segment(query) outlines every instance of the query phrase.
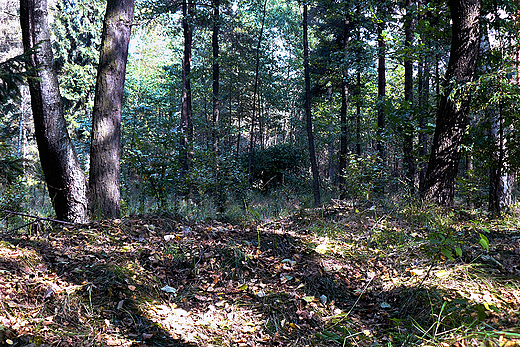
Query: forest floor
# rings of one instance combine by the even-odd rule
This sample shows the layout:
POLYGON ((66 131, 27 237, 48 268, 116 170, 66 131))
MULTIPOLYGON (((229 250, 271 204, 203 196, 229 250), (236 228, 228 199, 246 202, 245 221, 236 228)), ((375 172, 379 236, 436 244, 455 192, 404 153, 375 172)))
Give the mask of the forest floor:
POLYGON ((336 204, 323 209, 303 210, 289 218, 236 225, 214 222, 195 224, 165 215, 150 215, 76 226, 33 227, 30 231, 0 232, 0 346, 415 346, 520 346, 520 223, 514 218, 497 222, 481 218, 476 214, 454 211, 448 222, 440 218, 432 224, 436 212, 429 212, 428 218, 407 218, 392 216, 372 207, 362 209, 336 204))

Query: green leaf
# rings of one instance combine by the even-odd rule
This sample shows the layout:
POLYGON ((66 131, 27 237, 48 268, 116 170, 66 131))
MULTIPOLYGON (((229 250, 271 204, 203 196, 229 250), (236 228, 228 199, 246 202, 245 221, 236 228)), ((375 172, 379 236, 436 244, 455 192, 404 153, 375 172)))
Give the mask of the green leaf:
POLYGON ((480 234, 480 238, 479 243, 482 247, 483 248, 487 251, 489 251, 489 242, 488 238, 484 235, 482 234, 480 234))
POLYGON ((441 249, 441 253, 447 258, 450 260, 454 260, 452 251, 446 248, 442 248, 444 249, 441 249))
POLYGON ((240 290, 242 290, 242 291, 247 289, 248 287, 248 285, 247 284, 243 284, 237 288, 240 290))
POLYGON ((484 305, 480 304, 476 306, 478 307, 477 308, 478 314, 477 312, 478 319, 479 321, 483 321, 487 316, 484 305))
POLYGON ((456 247, 455 250, 456 253, 458 257, 461 257, 462 255, 462 251, 460 247, 456 247))
POLYGON ((306 296, 302 298, 304 300, 309 303, 314 301, 315 299, 315 297, 313 296, 306 296))

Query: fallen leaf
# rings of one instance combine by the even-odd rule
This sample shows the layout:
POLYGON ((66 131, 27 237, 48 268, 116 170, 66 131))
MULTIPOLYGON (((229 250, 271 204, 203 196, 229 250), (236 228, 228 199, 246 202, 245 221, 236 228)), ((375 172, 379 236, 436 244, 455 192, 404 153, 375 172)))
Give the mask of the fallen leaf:
POLYGON ((386 302, 383 302, 380 304, 381 308, 385 309, 387 308, 391 308, 391 305, 386 302))
POLYGON ((142 337, 144 340, 151 339, 154 335, 153 333, 149 334, 151 333, 144 333, 143 332, 142 337))
POLYGON ((414 269, 410 270, 411 275, 416 276, 422 276, 424 274, 424 270, 418 269, 414 269))
POLYGON ((161 290, 168 293, 177 293, 177 289, 174 288, 167 285, 163 287, 162 286, 161 290))
POLYGON ((435 276, 439 278, 443 278, 448 276, 451 274, 448 271, 442 270, 437 272, 436 271, 435 276))

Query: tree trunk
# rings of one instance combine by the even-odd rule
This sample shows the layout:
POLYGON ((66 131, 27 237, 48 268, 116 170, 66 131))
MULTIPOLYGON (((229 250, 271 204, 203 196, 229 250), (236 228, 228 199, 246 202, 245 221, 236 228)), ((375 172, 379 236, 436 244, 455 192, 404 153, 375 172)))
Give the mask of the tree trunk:
POLYGON ((238 97, 237 104, 238 102, 237 109, 237 134, 236 151, 236 155, 237 159, 240 155, 241 137, 242 128, 241 126, 242 112, 242 108, 240 96, 238 94, 237 99, 238 97))
MULTIPOLYGON (((344 198, 345 182, 344 172, 346 168, 346 162, 348 151, 348 135, 347 112, 347 106, 349 94, 348 81, 348 67, 344 65, 343 70, 341 84, 341 98, 340 121, 340 149, 339 154, 338 181, 341 194, 341 198, 344 198)), ((345 19, 343 22, 343 38, 342 42, 343 46, 343 54, 346 62, 349 52, 349 44, 351 24, 350 15, 346 6, 345 9, 345 19)))
MULTIPOLYGON (((182 78, 182 89, 183 91, 181 105, 181 119, 180 130, 181 134, 180 143, 180 152, 181 178, 186 179, 191 169, 191 163, 193 155, 192 151, 193 129, 192 111, 191 74, 192 45, 193 39, 193 29, 194 3, 190 0, 182 0, 183 20, 184 52, 182 78)), ((188 196, 191 191, 189 182, 185 192, 188 196)))
POLYGON ((253 105, 251 118, 249 151, 248 166, 248 176, 249 184, 253 184, 253 176, 255 163, 254 159, 255 151, 255 137, 256 115, 257 103, 258 89, 260 66, 260 52, 263 35, 265 20, 266 12, 267 0, 264 0, 263 6, 261 26, 256 50, 255 69, 254 91, 253 94, 253 105))
MULTIPOLYGON (((385 22, 379 17, 378 30, 378 97, 377 112, 378 116, 377 121, 377 150, 379 157, 384 165, 386 158, 384 140, 385 122, 385 109, 386 87, 386 63, 385 59, 386 51, 386 47, 384 34, 385 22)), ((381 18, 382 12, 380 9, 379 15, 381 18)))
POLYGON ((31 55, 28 68, 37 71, 37 79, 29 79, 29 83, 36 139, 41 163, 52 204, 58 219, 71 222, 86 222, 88 218, 88 191, 85 176, 80 166, 67 130, 67 125, 63 115, 58 81, 55 69, 47 18, 47 0, 20 0, 20 18, 24 50, 28 52, 38 44, 36 52, 31 55))
POLYGON ((459 93, 455 96, 451 95, 455 88, 462 88, 474 79, 480 43, 480 29, 479 18, 481 10, 481 0, 449 0, 452 22, 452 39, 450 57, 446 73, 446 80, 445 91, 442 95, 438 112, 434 137, 424 186, 421 190, 423 197, 427 200, 449 206, 454 205, 455 184, 461 154, 460 149, 468 121, 469 103, 470 99, 467 93, 459 93))
MULTIPOLYGON (((419 174, 419 185, 421 188, 424 184, 426 176, 427 164, 426 160, 428 148, 427 144, 428 142, 428 137, 426 127, 426 112, 423 111, 419 118, 419 126, 420 130, 419 137, 419 155, 421 158, 419 166, 420 169, 419 174)), ((419 77, 418 90, 419 98, 418 102, 421 110, 425 110, 428 106, 429 100, 429 88, 430 80, 429 76, 430 74, 429 61, 427 57, 424 57, 424 61, 420 63, 419 72, 419 77)))
POLYGON ((506 138, 504 132, 504 119, 502 113, 501 106, 497 112, 490 111, 490 137, 494 144, 495 149, 492 154, 490 171, 489 206, 490 212, 495 215, 500 215, 503 209, 513 204, 512 193, 514 182, 513 176, 509 171, 507 147, 506 138))
POLYGON ((27 97, 26 86, 20 86, 20 112, 19 131, 18 135, 17 156, 25 160, 25 140, 24 142, 26 132, 25 127, 25 120, 26 122, 25 114, 26 116, 27 97))
POLYGON ((356 155, 361 157, 361 101, 362 103, 361 96, 361 72, 359 67, 356 73, 356 86, 354 92, 356 103, 356 155))
MULTIPOLYGON (((418 75, 418 103, 420 111, 419 116, 419 128, 420 130, 418 140, 420 161, 418 166, 419 168, 419 187, 423 187, 426 178, 428 147, 428 136, 426 126, 428 119, 428 113, 430 98, 430 79, 431 71, 430 67, 432 60, 430 56, 430 51, 426 51, 421 54, 421 58, 419 62, 418 75)), ((424 13, 424 10, 427 4, 427 0, 418 0, 418 6, 420 6, 419 15, 419 23, 428 22, 432 25, 435 25, 438 21, 431 11, 424 13)), ((430 48, 434 43, 426 38, 425 45, 430 48)))
POLYGON ((214 160, 215 180, 215 194, 217 202, 217 207, 220 212, 222 212, 223 202, 224 197, 220 187, 219 147, 220 133, 219 131, 220 105, 219 106, 220 98, 219 90, 220 84, 219 46, 220 14, 220 0, 213 0, 213 19, 212 42, 212 52, 213 56, 212 73, 213 104, 212 121, 213 128, 212 131, 212 139, 214 160))
POLYGON ((121 147, 120 143, 121 131, 121 119, 126 67, 134 8, 134 0, 108 0, 105 15, 103 28, 93 113, 91 142, 89 183, 90 189, 90 211, 93 216, 105 218, 120 218, 120 165, 121 147))
POLYGON ((409 112, 409 117, 405 120, 404 129, 404 141, 403 145, 404 163, 405 176, 407 180, 412 193, 414 192, 416 168, 415 160, 413 152, 414 134, 413 127, 414 117, 412 110, 413 106, 413 62, 411 58, 412 54, 413 28, 413 20, 412 1, 408 0, 406 2, 406 16, 404 25, 405 31, 405 41, 404 45, 405 49, 404 70, 404 98, 406 106, 409 112))
POLYGON ((305 90, 305 108, 307 131, 311 164, 311 168, 313 177, 313 184, 314 206, 317 207, 321 206, 321 200, 319 182, 319 174, 315 150, 313 131, 311 107, 310 99, 311 99, 310 79, 308 33, 308 8, 307 3, 304 3, 303 8, 303 34, 304 56, 304 68, 305 90))

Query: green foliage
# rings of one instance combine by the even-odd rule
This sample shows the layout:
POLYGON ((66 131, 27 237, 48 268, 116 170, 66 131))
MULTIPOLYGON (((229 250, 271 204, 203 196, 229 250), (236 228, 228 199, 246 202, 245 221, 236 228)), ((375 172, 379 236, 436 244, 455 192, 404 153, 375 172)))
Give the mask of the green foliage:
POLYGON ((433 261, 443 257, 449 260, 454 260, 454 258, 463 256, 463 251, 464 247, 478 244, 484 250, 488 253, 490 245, 490 241, 483 232, 489 233, 490 221, 482 221, 478 219, 480 215, 476 213, 472 214, 463 210, 450 209, 431 204, 411 204, 402 209, 402 216, 412 223, 417 230, 417 235, 422 234, 427 242, 422 247, 425 252, 433 261), (473 239, 469 242, 464 240, 464 234, 468 229, 472 232, 478 233, 478 240, 473 239), (472 226, 464 230, 456 226, 462 223, 468 223, 472 226))
MULTIPOLYGON (((299 181, 303 172, 303 156, 301 152, 290 144, 283 144, 274 146, 261 150, 255 151, 254 158, 253 181, 255 187, 263 191, 267 191, 273 188, 287 184, 293 186, 300 186, 299 181)), ((242 156, 242 165, 247 171, 249 156, 248 152, 242 156)))
MULTIPOLYGON (((147 136, 142 133, 132 132, 125 147, 123 159, 125 194, 128 199, 134 199, 139 196, 144 195, 153 197, 157 203, 157 207, 162 208, 166 207, 169 195, 175 192, 175 188, 180 186, 179 177, 179 172, 180 168, 177 151, 175 151, 176 144, 175 140, 178 136, 174 133, 169 136, 165 133, 149 131, 152 129, 141 129, 146 130, 147 136)), ((141 202, 141 212, 144 212, 144 206, 141 202)))
POLYGON ((461 247, 463 243, 460 239, 460 236, 452 229, 440 229, 436 230, 431 230, 428 235, 428 242, 426 251, 428 255, 435 259, 441 255, 450 260, 454 260, 454 256, 458 257, 462 256, 462 251, 461 247))
POLYGON ((2 142, 0 142, 0 208, 16 210, 19 210, 21 204, 24 200, 22 181, 24 172, 23 167, 23 161, 18 157, 13 154, 13 148, 2 142))
POLYGON ((29 77, 34 76, 34 71, 26 70, 26 64, 33 51, 29 51, 29 52, 19 55, 6 61, 0 63, 0 103, 4 104, 9 100, 18 100, 20 94, 19 85, 23 83, 29 77))
POLYGON ((352 154, 347 157, 347 165, 344 172, 342 174, 345 180, 344 195, 350 199, 362 201, 363 200, 370 200, 377 189, 383 187, 385 183, 389 181, 389 176, 384 167, 381 161, 377 155, 370 155, 362 157, 352 154))
POLYGON ((485 235, 481 234, 478 235, 480 236, 479 243, 482 247, 484 249, 487 251, 489 251, 489 240, 485 235))
POLYGON ((22 160, 18 157, 13 154, 13 149, 9 146, 2 142, 0 142, 0 186, 8 185, 12 184, 17 181, 19 177, 23 174, 22 160))
POLYGON ((93 105, 98 62, 105 2, 100 0, 89 1, 85 0, 70 1, 64 0, 58 0, 54 5, 54 19, 51 25, 52 34, 55 38, 52 43, 62 98, 64 114, 72 131, 72 139, 83 163, 86 163, 90 144, 85 140, 90 137, 91 121, 90 117, 93 105))
POLYGON ((477 175, 475 170, 467 170, 465 175, 457 177, 457 190, 462 199, 464 199, 468 207, 469 206, 484 206, 487 196, 484 190, 483 192, 483 187, 487 187, 487 182, 481 182, 483 181, 482 177, 477 175))

